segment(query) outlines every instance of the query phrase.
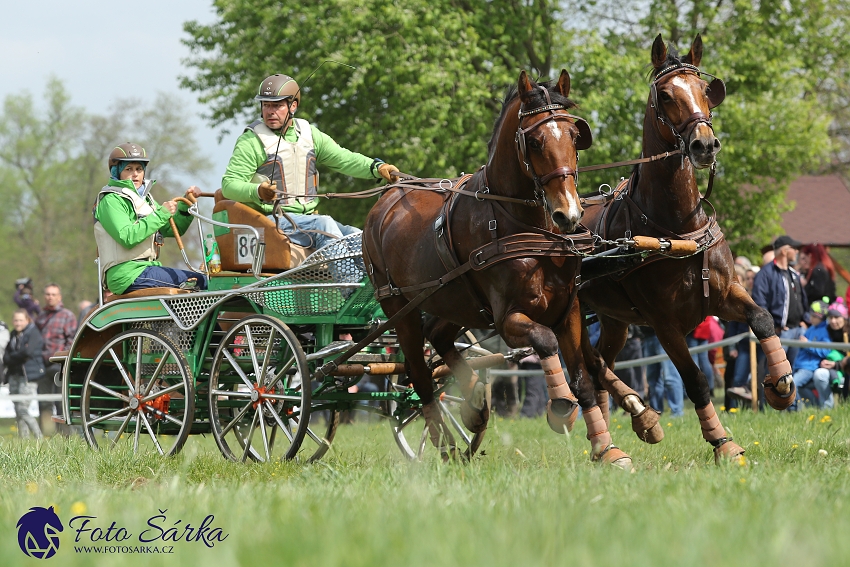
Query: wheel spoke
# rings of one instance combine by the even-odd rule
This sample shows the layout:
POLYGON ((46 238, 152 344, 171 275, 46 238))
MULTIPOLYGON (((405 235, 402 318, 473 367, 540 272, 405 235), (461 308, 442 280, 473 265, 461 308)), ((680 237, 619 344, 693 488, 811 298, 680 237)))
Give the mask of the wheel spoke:
MULTIPOLYGON (((281 379, 286 372, 291 368, 296 361, 296 357, 293 355, 282 367, 275 375, 273 379, 268 383, 274 383, 281 379)), ((288 380, 284 380, 284 384, 288 384, 288 380)))
POLYGON ((260 430, 267 462, 271 459, 270 453, 270 449, 268 441, 264 416, 262 413, 263 409, 261 405, 257 410, 258 420, 258 425, 260 430))
POLYGON ((136 424, 134 436, 134 453, 138 453, 139 447, 140 433, 141 421, 137 416, 136 420, 136 424))
POLYGON ((246 324, 245 327, 246 338, 248 343, 251 360, 255 375, 257 384, 262 384, 262 376, 259 369, 253 337, 251 330, 251 326, 246 324))
MULTIPOLYGON (((124 420, 121 426, 115 434, 113 441, 113 445, 117 443, 118 440, 125 430, 132 416, 132 412, 128 411, 127 415, 124 420)), ((129 407, 125 409, 129 409, 129 407)))
POLYGON ((448 417, 449 420, 452 424, 455 429, 460 435, 468 446, 471 446, 471 441, 464 427, 462 427, 455 417, 448 409, 442 401, 438 401, 439 406, 443 414, 448 417))
POLYGON ((421 415, 421 411, 422 410, 418 409, 413 411, 415 412, 403 421, 402 421, 397 430, 399 432, 400 432, 411 423, 421 415))
POLYGON ((248 409, 253 405, 249 402, 239 411, 232 421, 229 422, 226 427, 224 427, 221 433, 222 438, 243 418, 248 409))
POLYGON ((306 432, 309 437, 321 447, 329 446, 329 443, 325 439, 318 437, 308 426, 306 432))
POLYGON ((149 395, 150 392, 160 373, 166 364, 169 357, 169 353, 167 351, 160 360, 157 367, 154 372, 151 376, 146 386, 145 390, 143 394, 145 396, 149 395))
POLYGON ((249 452, 251 448, 251 443, 256 423, 260 412, 255 412, 253 417, 251 423, 247 437, 245 441, 245 446, 241 462, 245 462, 247 458, 249 452))
POLYGON ((215 396, 221 396, 230 398, 243 399, 251 399, 251 392, 246 392, 227 390, 213 390, 212 393, 215 396))
POLYGON ((167 413, 156 410, 147 406, 149 411, 150 411, 156 415, 161 417, 182 428, 183 424, 183 421, 181 421, 171 415, 167 413))
POLYGON ((420 440, 417 453, 417 459, 422 460, 426 444, 427 437, 428 431, 428 425, 426 421, 420 440))
POLYGON ((120 399, 125 402, 129 403, 129 397, 122 394, 98 383, 93 381, 89 381, 91 386, 120 399))
POLYGON ((254 389, 254 385, 250 381, 230 352, 226 348, 222 350, 224 355, 245 384, 245 385, 251 389, 254 389))
POLYGON ((160 455, 164 455, 164 452, 158 441, 148 420, 143 411, 140 411, 138 414, 142 419, 151 438, 160 455))
POLYGON ((302 400, 301 396, 290 395, 274 394, 263 394, 263 397, 266 398, 280 401, 284 401, 301 402, 302 400))
POLYGON ((260 371, 260 380, 257 382, 262 385, 266 385, 265 379, 271 357, 271 353, 273 348, 275 332, 276 332, 275 328, 271 327, 260 371))
POLYGON ((125 411, 127 412, 131 411, 129 407, 125 407, 105 415, 99 417, 88 422, 88 426, 92 426, 107 420, 118 416, 124 413, 125 411))
POLYGON ((129 376, 121 361, 115 352, 114 348, 110 348, 109 352, 112 358, 121 374, 131 393, 131 395, 135 393, 132 381, 131 381, 129 376))
POLYGON ((161 396, 180 389, 185 387, 184 386, 183 382, 178 382, 178 383, 158 391, 152 394, 146 396, 139 401, 145 402, 153 400, 161 396))
POLYGON ((292 437, 288 430, 287 426, 281 419, 274 407, 272 403, 267 400, 264 400, 264 403, 271 412, 273 417, 277 423, 280 429, 282 429, 287 436, 291 443, 292 437))
POLYGON ((137 355, 136 359, 135 380, 135 384, 133 394, 135 394, 140 391, 140 387, 142 360, 142 338, 140 335, 137 340, 137 355))

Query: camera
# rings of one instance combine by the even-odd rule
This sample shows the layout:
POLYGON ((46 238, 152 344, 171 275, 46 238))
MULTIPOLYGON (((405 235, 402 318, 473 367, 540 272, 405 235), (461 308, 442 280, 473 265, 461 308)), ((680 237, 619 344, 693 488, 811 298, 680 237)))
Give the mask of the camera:
POLYGON ((25 288, 31 290, 33 286, 33 279, 26 277, 24 278, 20 278, 15 281, 15 289, 21 289, 25 288))

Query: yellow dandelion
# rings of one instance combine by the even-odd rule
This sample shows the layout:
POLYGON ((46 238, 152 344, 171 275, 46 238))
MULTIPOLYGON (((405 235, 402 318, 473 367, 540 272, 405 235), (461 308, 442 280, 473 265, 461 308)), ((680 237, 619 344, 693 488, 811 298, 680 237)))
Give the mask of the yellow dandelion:
POLYGON ((742 467, 747 465, 746 457, 743 455, 739 455, 736 460, 737 464, 742 467))
POLYGON ((87 506, 82 501, 77 501, 72 504, 70 511, 74 516, 78 516, 86 514, 87 510, 87 506))
POLYGON ((725 405, 721 405, 719 409, 721 410, 719 411, 725 411, 726 409, 725 405))
POLYGON ((738 409, 739 408, 730 408, 729 411, 731 413, 737 413, 738 409))
POLYGON ((812 415, 811 415, 807 418, 807 422, 809 422, 813 421, 815 417, 813 413, 812 415))
POLYGON ((809 439, 805 441, 807 442, 805 443, 809 444, 813 444, 813 440, 809 439))
POLYGON ((672 425, 672 422, 667 422, 667 427, 672 427, 673 423, 672 425))
POLYGON ((793 444, 792 447, 792 449, 794 449, 798 448, 798 444, 793 444))
POLYGON ((745 483, 746 481, 746 479, 744 478, 740 478, 740 483, 745 483))
POLYGON ((831 422, 831 418, 829 415, 825 415, 820 419, 820 423, 827 423, 831 422))
POLYGON ((618 424, 616 428, 617 429, 621 429, 622 427, 622 426, 618 424))
POLYGON ((13 432, 17 432, 18 430, 16 426, 15 425, 11 425, 13 426, 10 426, 10 431, 13 432))
POLYGON ((667 458, 665 454, 663 457, 662 455, 662 459, 665 460, 667 460, 665 459, 667 458))
POLYGON ((33 494, 37 493, 38 491, 38 486, 36 483, 32 482, 27 482, 29 483, 26 483, 25 487, 28 493, 33 494))
POLYGON ((755 440, 754 445, 758 445, 760 444, 757 440, 756 442, 755 440))
POLYGON ((618 421, 615 417, 612 421, 612 423, 617 423, 618 421))
POLYGON ((587 449, 586 451, 585 449, 583 452, 584 455, 587 455, 588 453, 587 449))

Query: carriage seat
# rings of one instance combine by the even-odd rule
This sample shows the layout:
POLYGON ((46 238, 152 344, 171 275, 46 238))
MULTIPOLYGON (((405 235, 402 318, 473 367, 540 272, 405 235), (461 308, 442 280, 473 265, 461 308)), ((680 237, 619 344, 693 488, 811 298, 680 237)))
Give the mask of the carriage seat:
POLYGON ((155 287, 142 289, 119 295, 114 294, 104 299, 104 303, 108 303, 117 300, 152 296, 171 295, 190 293, 190 290, 177 288, 163 287, 155 287))
MULTIPOLYGON (((215 192, 215 202, 213 213, 213 220, 229 223, 249 225, 260 230, 260 238, 266 243, 265 256, 262 272, 272 273, 284 271, 296 267, 314 251, 310 248, 305 248, 291 242, 289 238, 278 231, 273 221, 263 214, 244 204, 224 198, 220 188, 215 192)), ((251 241, 254 237, 252 232, 245 229, 227 229, 216 227, 216 239, 221 257, 222 272, 248 272, 251 267, 251 256, 247 252, 251 241)))

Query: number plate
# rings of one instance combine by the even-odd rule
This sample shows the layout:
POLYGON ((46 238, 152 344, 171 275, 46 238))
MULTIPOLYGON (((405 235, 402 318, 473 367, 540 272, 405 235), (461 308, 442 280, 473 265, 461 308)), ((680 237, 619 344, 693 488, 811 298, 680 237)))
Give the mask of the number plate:
MULTIPOLYGON (((252 264, 257 243, 257 239, 253 231, 246 229, 238 229, 232 229, 236 239, 235 254, 235 264, 252 264)), ((264 228, 259 228, 256 230, 260 233, 260 238, 264 238, 264 228)))

